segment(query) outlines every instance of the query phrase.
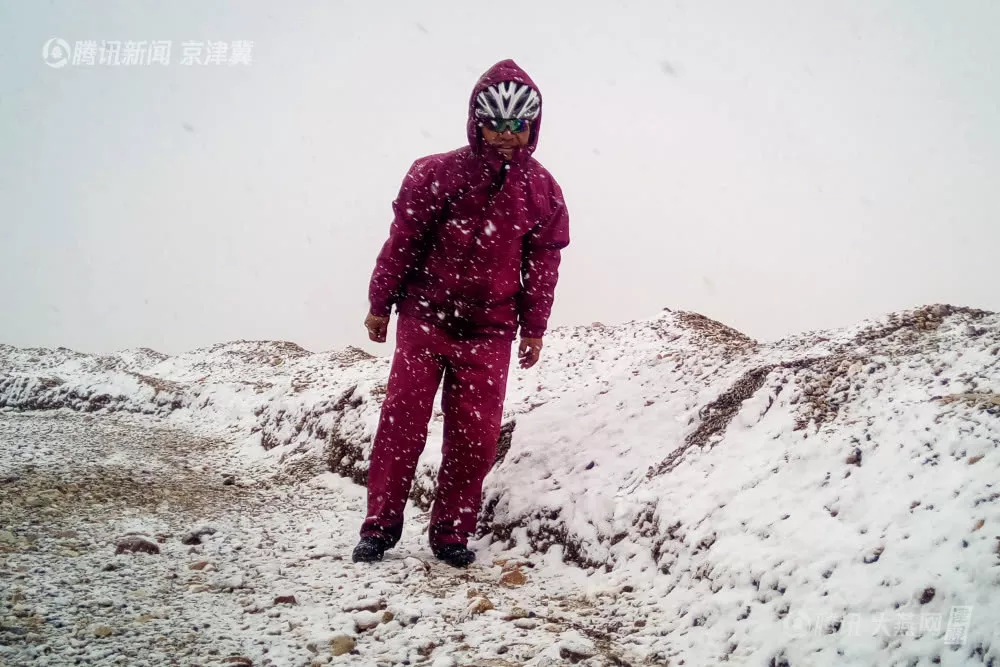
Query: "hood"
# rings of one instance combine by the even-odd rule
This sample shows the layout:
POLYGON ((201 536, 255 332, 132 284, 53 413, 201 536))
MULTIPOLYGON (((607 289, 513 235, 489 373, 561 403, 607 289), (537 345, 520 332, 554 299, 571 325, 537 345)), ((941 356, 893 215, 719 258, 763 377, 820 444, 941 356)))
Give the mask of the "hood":
POLYGON ((526 72, 522 69, 510 58, 497 63, 487 70, 478 80, 473 90, 469 101, 467 121, 467 135, 470 146, 480 154, 482 141, 479 131, 475 114, 475 101, 478 94, 491 85, 505 81, 513 81, 530 86, 538 93, 541 102, 538 116, 531 124, 529 143, 515 154, 515 162, 525 159, 534 152, 538 140, 544 108, 542 93, 526 72))

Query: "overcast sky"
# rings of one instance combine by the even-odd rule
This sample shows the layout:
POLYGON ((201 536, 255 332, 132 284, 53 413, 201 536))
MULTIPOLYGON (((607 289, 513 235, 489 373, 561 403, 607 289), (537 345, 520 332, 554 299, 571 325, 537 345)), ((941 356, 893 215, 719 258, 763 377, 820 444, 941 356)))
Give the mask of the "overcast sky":
POLYGON ((654 315, 665 307, 698 311, 762 340, 811 329, 852 325, 863 318, 937 301, 1000 311, 1000 4, 994 0, 841 0, 545 2, 202 2, 45 2, 0 0, 0 343, 104 352, 144 345, 171 354, 234 339, 288 339, 316 351, 356 344, 379 354, 389 349, 367 343, 363 326, 370 272, 391 220, 391 202, 409 165, 419 156, 461 146, 468 95, 478 75, 499 59, 513 58, 533 76, 545 96, 545 122, 536 155, 563 185, 572 222, 551 325, 622 322, 654 315), (48 65, 42 47, 51 40, 171 41, 169 65, 48 65), (181 43, 191 41, 252 42, 251 63, 184 65, 181 43))

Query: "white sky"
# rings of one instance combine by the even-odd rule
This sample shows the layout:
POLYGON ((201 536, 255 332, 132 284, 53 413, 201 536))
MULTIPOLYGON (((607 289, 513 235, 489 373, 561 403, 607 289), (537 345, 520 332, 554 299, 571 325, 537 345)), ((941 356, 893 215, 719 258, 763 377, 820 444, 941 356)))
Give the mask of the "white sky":
POLYGON ((315 351, 355 344, 382 354, 363 334, 368 278, 391 219, 390 203, 413 159, 462 145, 468 92, 479 74, 499 59, 512 57, 535 78, 545 97, 545 122, 537 154, 566 191, 572 231, 550 325, 624 321, 653 315, 665 306, 698 311, 764 340, 803 330, 850 325, 862 318, 936 301, 1000 310, 1000 41, 1000 4, 991 0, 844 0, 544 2, 87 2, 0 2, 0 342, 101 352, 144 345, 170 354, 233 339, 289 339, 315 351), (52 36, 68 40, 173 40, 170 66, 48 68, 40 52, 52 36), (180 43, 189 40, 254 41, 251 66, 181 66, 180 43))

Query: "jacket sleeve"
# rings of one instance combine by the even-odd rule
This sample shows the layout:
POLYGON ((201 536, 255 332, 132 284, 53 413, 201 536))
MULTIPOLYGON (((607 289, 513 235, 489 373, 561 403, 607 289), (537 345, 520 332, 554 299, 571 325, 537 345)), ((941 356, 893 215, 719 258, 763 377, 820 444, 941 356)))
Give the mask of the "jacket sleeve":
POLYGON ((561 192, 555 185, 554 200, 554 209, 548 219, 539 224, 524 237, 524 250, 522 255, 521 278, 522 286, 519 301, 519 324, 521 337, 539 338, 544 335, 554 299, 554 293, 557 281, 562 249, 569 245, 569 218, 561 192))
POLYGON ((426 236, 437 213, 437 187, 432 166, 423 160, 418 160, 411 167, 404 179, 398 195, 393 204, 394 218, 391 224, 389 235, 378 256, 369 284, 370 313, 379 316, 388 316, 394 303, 398 302, 404 292, 406 279, 421 260, 426 236))

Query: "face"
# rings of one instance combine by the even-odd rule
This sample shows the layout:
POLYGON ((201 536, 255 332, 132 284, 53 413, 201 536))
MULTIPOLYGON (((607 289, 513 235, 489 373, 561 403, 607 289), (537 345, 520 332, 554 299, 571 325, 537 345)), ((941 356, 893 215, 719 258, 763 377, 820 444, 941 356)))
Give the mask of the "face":
POLYGON ((497 132, 484 125, 481 130, 484 141, 495 149, 500 155, 506 159, 511 159, 516 148, 523 147, 528 144, 530 137, 530 125, 526 125, 525 129, 521 132, 513 133, 508 129, 503 132, 497 132))

